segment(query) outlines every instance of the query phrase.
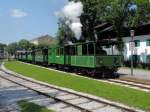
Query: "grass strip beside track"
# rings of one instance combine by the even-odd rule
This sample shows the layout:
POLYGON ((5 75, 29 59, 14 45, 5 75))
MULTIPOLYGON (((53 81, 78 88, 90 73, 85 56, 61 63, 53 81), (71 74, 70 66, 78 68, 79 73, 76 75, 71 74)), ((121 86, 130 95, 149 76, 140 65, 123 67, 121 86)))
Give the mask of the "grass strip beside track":
POLYGON ((22 63, 14 61, 10 61, 12 62, 6 62, 5 65, 6 68, 23 75, 29 77, 34 78, 34 79, 48 83, 59 86, 72 89, 77 91, 86 93, 102 97, 106 98, 106 99, 114 101, 123 103, 124 104, 148 111, 150 111, 150 93, 137 90, 126 87, 118 86, 119 85, 110 84, 85 78, 71 75, 68 73, 62 73, 55 71, 50 70, 35 66, 22 63))
POLYGON ((40 106, 36 104, 30 102, 24 101, 19 101, 18 103, 21 109, 21 112, 55 112, 51 110, 49 110, 46 108, 42 106, 40 106))

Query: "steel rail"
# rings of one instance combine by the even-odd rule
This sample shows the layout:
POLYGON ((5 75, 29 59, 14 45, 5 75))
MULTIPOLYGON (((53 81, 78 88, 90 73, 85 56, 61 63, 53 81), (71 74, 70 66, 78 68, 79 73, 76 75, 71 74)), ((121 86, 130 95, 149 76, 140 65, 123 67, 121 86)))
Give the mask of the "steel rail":
POLYGON ((116 83, 128 85, 133 87, 137 87, 141 89, 143 89, 150 90, 150 86, 146 84, 141 83, 139 82, 126 80, 118 79, 107 79, 107 81, 116 83))
MULTIPOLYGON (((138 81, 138 79, 136 80, 137 79, 124 78, 119 78, 119 80, 132 82, 141 84, 150 86, 150 83, 146 82, 142 82, 145 80, 141 81, 138 81)), ((147 81, 147 80, 146 79, 146 81, 147 81)))
MULTIPOLYGON (((47 97, 53 98, 54 100, 59 101, 71 106, 76 108, 77 109, 81 110, 83 112, 92 112, 92 111, 85 109, 76 105, 74 105, 65 101, 55 97, 49 94, 44 93, 32 88, 28 86, 26 86, 17 82, 12 80, 0 75, 0 77, 4 79, 14 83, 23 87, 27 88, 36 92, 41 95, 43 95, 47 97)), ((2 71, 2 70, 1 69, 1 71, 2 71)), ((18 76, 18 78, 19 78, 19 77, 18 76)), ((41 84, 40 83, 40 85, 41 85, 41 84)))

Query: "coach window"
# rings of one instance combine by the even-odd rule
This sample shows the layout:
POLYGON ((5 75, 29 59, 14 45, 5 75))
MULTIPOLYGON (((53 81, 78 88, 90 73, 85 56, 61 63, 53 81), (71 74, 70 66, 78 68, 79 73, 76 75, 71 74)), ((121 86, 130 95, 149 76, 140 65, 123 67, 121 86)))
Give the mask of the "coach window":
POLYGON ((60 48, 60 55, 63 55, 64 53, 64 48, 60 48))
POLYGON ((78 56, 82 56, 82 45, 77 45, 77 54, 78 56))
POLYGON ((107 55, 107 52, 104 50, 102 45, 100 44, 102 43, 96 43, 96 49, 95 47, 96 51, 96 55, 107 55))
POLYGON ((88 50, 88 45, 87 44, 83 44, 82 47, 82 53, 83 55, 87 55, 88 53, 87 54, 88 50))
POLYGON ((67 55, 70 55, 70 46, 65 46, 64 49, 65 49, 65 53, 63 54, 67 55))
POLYGON ((74 55, 77 55, 77 47, 75 46, 73 46, 74 50, 74 55))
POLYGON ((48 55, 51 55, 53 53, 51 51, 53 50, 50 48, 48 50, 48 55))
POLYGON ((70 55, 76 55, 76 46, 70 46, 70 55))
POLYGON ((94 43, 89 43, 88 46, 88 54, 90 55, 94 55, 94 43))
POLYGON ((43 55, 48 55, 48 49, 46 48, 44 49, 43 50, 43 55))
POLYGON ((39 51, 37 49, 35 52, 36 55, 39 55, 39 51))
POLYGON ((42 55, 44 53, 40 50, 36 52, 39 54, 37 55, 42 55))
POLYGON ((31 54, 32 56, 35 55, 35 51, 32 51, 31 54))
POLYGON ((47 54, 45 53, 45 49, 42 50, 42 55, 43 55, 47 54))
POLYGON ((75 50, 75 55, 77 55, 77 46, 74 46, 75 50))
POLYGON ((56 48, 56 55, 57 55, 61 54, 59 52, 59 48, 56 48))

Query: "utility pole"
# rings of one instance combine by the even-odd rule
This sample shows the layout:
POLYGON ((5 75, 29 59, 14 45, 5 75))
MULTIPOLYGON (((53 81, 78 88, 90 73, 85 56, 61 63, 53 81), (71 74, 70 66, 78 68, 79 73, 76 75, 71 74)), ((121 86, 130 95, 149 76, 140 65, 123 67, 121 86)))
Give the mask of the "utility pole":
POLYGON ((131 40, 131 76, 133 76, 133 53, 134 43, 134 39, 133 41, 135 31, 134 30, 130 30, 131 40))

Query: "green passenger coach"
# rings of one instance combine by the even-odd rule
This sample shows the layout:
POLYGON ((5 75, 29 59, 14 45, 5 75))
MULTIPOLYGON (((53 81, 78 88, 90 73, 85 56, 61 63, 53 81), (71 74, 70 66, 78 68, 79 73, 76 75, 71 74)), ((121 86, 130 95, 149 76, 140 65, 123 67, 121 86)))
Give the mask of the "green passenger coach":
POLYGON ((48 58, 48 62, 49 64, 53 64, 64 65, 65 64, 64 57, 65 59, 64 51, 64 47, 52 47, 54 48, 50 48, 48 51, 48 56, 49 54, 48 58))
POLYGON ((48 62, 48 49, 46 48, 42 48, 44 49, 40 49, 34 50, 33 54, 35 61, 35 63, 41 63, 39 64, 43 63, 41 64, 47 64, 48 62))

